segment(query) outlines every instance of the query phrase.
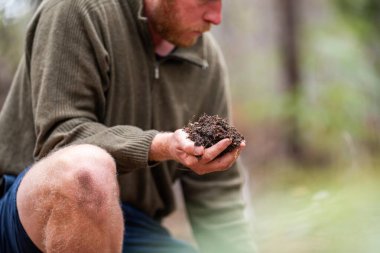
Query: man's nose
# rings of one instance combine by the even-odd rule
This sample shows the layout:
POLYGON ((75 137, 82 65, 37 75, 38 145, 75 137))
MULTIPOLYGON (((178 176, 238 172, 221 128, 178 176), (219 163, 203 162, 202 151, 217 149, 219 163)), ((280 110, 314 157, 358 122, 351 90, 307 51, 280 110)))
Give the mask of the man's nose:
POLYGON ((205 21, 214 25, 218 25, 221 23, 222 19, 222 1, 220 0, 212 0, 208 3, 207 8, 207 9, 204 15, 204 19, 205 21))

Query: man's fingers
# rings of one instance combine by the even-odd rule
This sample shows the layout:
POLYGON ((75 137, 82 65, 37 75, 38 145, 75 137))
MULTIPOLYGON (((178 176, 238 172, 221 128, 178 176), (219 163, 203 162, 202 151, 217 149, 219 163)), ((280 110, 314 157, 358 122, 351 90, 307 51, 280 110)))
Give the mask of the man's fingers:
POLYGON ((181 163, 187 167, 191 167, 195 166, 198 162, 198 158, 192 155, 190 155, 184 152, 180 152, 178 155, 178 156, 181 160, 181 163))
POLYGON ((233 153, 227 153, 226 155, 214 159, 210 162, 202 166, 200 172, 201 173, 197 172, 199 174, 204 174, 212 172, 224 171, 230 168, 235 161, 233 153))
POLYGON ((180 163, 194 171, 196 173, 202 175, 207 173, 226 170, 231 167, 236 160, 239 156, 242 149, 244 149, 246 145, 244 141, 240 143, 239 147, 225 154, 221 157, 217 157, 232 143, 232 140, 227 138, 222 140, 210 147, 206 149, 200 146, 195 146, 195 143, 188 138, 188 134, 182 130, 177 130, 175 134, 176 135, 177 143, 176 153, 180 163))
POLYGON ((201 146, 195 146, 195 143, 188 138, 188 134, 184 131, 182 129, 176 131, 178 143, 179 143, 179 149, 183 150, 185 152, 190 155, 197 156, 202 156, 204 152, 204 148, 201 146))
POLYGON ((223 139, 214 145, 206 149, 202 157, 202 162, 207 163, 213 160, 230 145, 233 142, 229 139, 223 139))

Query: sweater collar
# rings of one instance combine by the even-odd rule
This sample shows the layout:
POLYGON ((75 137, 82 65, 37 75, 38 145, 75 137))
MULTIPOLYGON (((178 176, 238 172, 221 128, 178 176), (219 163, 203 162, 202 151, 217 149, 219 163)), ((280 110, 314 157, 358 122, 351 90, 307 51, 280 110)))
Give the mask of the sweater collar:
MULTIPOLYGON (((178 47, 172 52, 164 58, 170 59, 170 58, 183 60, 194 64, 200 67, 204 68, 208 68, 208 63, 205 57, 205 45, 203 35, 202 35, 194 46, 188 48, 184 48, 178 47)), ((127 0, 130 6, 132 13, 137 25, 139 31, 146 45, 147 46, 153 48, 151 36, 149 32, 148 23, 148 18, 144 16, 143 11, 143 0, 127 0)))

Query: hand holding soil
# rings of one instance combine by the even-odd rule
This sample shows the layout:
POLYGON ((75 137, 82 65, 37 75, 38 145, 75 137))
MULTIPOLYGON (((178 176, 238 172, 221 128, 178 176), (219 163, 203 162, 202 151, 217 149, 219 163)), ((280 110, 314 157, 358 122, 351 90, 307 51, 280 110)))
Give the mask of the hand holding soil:
POLYGON ((239 156, 240 152, 245 146, 244 137, 233 127, 228 124, 227 121, 217 116, 209 116, 205 114, 199 118, 198 122, 191 122, 185 127, 174 132, 168 132, 158 133, 152 141, 149 156, 150 161, 161 161, 172 160, 176 161, 200 175, 213 172, 224 171, 231 167, 239 156))
POLYGON ((194 142, 196 146, 202 146, 208 148, 214 145, 220 141, 227 138, 233 141, 223 152, 217 156, 220 157, 233 150, 240 146, 243 141, 244 141, 244 137, 239 133, 235 127, 229 125, 227 121, 217 115, 211 116, 204 114, 195 122, 191 122, 185 127, 183 129, 189 136, 188 138, 194 142))

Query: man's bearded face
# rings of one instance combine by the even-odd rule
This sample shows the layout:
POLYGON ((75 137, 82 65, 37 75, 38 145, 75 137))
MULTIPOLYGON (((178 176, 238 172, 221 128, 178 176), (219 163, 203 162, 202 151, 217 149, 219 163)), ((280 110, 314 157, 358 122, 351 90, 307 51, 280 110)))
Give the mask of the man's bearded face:
POLYGON ((162 0, 156 7, 152 19, 152 23, 153 27, 160 36, 164 39, 179 47, 189 47, 195 44, 200 35, 206 31, 210 30, 211 24, 207 22, 205 22, 199 14, 190 11, 186 9, 186 4, 180 3, 176 0, 162 0))

